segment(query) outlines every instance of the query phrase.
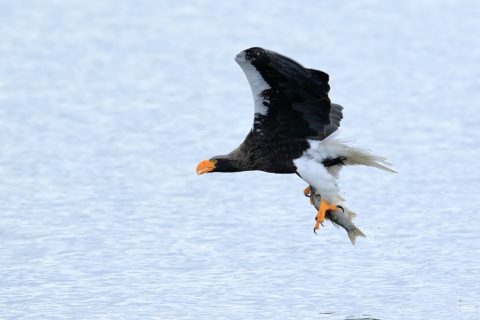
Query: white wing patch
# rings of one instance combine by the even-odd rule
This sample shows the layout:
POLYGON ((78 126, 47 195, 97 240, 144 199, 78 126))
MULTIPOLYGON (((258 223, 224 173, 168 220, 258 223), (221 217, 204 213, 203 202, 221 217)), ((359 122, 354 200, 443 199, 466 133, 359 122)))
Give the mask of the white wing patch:
POLYGON ((246 58, 246 53, 243 51, 235 57, 235 61, 239 64, 247 78, 253 95, 254 101, 254 112, 266 115, 268 110, 268 107, 264 105, 264 101, 269 101, 264 99, 261 95, 263 91, 271 88, 254 66, 246 58))

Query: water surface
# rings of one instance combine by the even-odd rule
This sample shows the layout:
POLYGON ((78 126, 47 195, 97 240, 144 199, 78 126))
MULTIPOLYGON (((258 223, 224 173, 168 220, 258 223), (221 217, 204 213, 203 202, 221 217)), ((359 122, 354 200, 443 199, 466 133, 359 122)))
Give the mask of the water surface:
POLYGON ((0 318, 5 319, 350 319, 478 319, 480 278, 479 185, 480 58, 480 5, 470 2, 429 1, 320 3, 316 1, 281 3, 277 1, 218 2, 202 1, 181 2, 55 1, 6 1, 0 14, 0 132, 0 318), (399 174, 393 175, 367 168, 349 168, 342 173, 341 187, 349 207, 360 214, 355 223, 368 235, 352 247, 345 232, 328 224, 316 236, 312 233, 315 212, 303 195, 304 182, 292 175, 274 175, 257 172, 195 176, 194 167, 200 160, 230 151, 239 144, 251 126, 253 105, 247 82, 233 58, 242 49, 259 45, 288 55, 308 66, 329 72, 332 100, 345 106, 343 136, 390 158, 399 174))

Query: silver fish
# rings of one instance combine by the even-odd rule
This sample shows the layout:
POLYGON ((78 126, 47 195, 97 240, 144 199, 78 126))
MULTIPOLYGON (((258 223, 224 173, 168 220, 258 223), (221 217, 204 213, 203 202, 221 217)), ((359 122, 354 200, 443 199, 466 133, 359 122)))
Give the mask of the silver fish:
MULTIPOLYGON (((339 206, 335 212, 331 210, 327 211, 326 218, 330 220, 334 225, 340 226, 346 230, 349 238, 352 244, 355 245, 356 238, 357 236, 366 237, 362 231, 358 228, 356 226, 352 221, 356 216, 356 214, 345 207, 339 206)), ((310 186, 311 190, 311 194, 310 198, 314 206, 318 211, 320 205, 321 197, 320 195, 315 195, 315 191, 313 187, 310 186)))

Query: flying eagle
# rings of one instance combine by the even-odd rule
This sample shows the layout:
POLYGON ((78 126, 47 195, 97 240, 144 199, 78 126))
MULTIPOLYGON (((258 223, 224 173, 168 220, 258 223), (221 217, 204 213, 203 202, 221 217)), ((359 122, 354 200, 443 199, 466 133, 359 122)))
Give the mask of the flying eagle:
POLYGON ((393 172, 385 158, 377 156, 365 150, 349 146, 337 139, 333 133, 337 130, 343 117, 341 105, 331 103, 328 96, 329 88, 329 75, 322 71, 305 68, 291 59, 275 52, 254 46, 239 53, 235 59, 244 72, 250 85, 254 100, 254 120, 252 128, 241 145, 228 154, 217 156, 199 163, 195 169, 198 175, 210 172, 235 172, 256 170, 281 174, 296 174, 309 184, 303 193, 309 197, 312 188, 321 199, 314 228, 314 232, 324 220, 327 210, 337 210, 337 206, 343 205, 344 199, 340 196, 337 182, 339 170, 346 165, 365 165, 393 172))

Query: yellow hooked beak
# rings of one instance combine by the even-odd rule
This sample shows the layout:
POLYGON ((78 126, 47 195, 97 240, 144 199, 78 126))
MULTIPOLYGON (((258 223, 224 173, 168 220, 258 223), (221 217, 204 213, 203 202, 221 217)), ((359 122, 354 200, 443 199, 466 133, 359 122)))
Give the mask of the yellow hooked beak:
POLYGON ((196 168, 197 175, 200 175, 209 172, 213 171, 215 168, 216 160, 204 160, 199 163, 196 168))

